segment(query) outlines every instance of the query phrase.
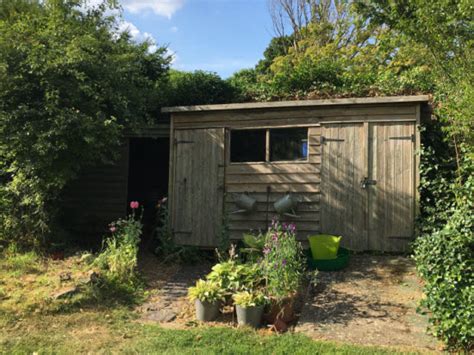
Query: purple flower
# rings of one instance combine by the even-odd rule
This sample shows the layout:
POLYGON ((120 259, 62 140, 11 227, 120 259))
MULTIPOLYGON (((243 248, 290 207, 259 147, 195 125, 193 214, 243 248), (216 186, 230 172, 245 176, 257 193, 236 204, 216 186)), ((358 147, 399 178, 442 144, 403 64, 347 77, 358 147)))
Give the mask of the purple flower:
POLYGON ((109 228, 110 232, 114 233, 116 231, 116 227, 114 226, 112 226, 109 228))
POLYGON ((266 256, 269 252, 270 254, 270 248, 266 247, 263 249, 263 252, 266 256))
POLYGON ((282 265, 285 266, 286 266, 287 262, 287 260, 285 259, 282 260, 282 265))
POLYGON ((289 226, 289 228, 290 232, 295 233, 296 231, 296 225, 293 223, 292 222, 289 226))
POLYGON ((288 229, 288 225, 285 223, 283 223, 282 226, 283 229, 286 230, 288 229))
POLYGON ((272 236, 272 240, 275 241, 279 240, 278 239, 278 234, 275 232, 272 236))

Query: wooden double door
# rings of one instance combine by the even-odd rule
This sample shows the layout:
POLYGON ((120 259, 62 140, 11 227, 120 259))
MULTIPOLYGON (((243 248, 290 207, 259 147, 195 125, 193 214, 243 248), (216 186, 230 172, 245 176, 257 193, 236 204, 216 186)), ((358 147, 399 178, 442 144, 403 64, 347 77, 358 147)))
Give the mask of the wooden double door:
POLYGON ((321 208, 321 232, 343 236, 342 244, 347 247, 356 250, 404 251, 413 237, 416 202, 416 167, 415 150, 416 126, 414 122, 365 122, 367 123, 327 124, 322 125, 321 208))

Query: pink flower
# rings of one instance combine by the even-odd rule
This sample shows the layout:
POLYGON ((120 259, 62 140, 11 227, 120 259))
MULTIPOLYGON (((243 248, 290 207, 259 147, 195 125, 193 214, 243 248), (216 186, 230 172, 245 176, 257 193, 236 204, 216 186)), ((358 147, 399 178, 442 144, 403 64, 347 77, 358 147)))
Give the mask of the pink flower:
POLYGON ((263 252, 266 256, 269 252, 270 254, 270 249, 267 247, 266 246, 263 250, 263 252))
POLYGON ((130 204, 130 208, 133 209, 137 209, 139 206, 139 202, 137 201, 131 201, 130 204))
POLYGON ((116 231, 116 227, 114 226, 112 226, 109 228, 110 232, 114 233, 116 231))

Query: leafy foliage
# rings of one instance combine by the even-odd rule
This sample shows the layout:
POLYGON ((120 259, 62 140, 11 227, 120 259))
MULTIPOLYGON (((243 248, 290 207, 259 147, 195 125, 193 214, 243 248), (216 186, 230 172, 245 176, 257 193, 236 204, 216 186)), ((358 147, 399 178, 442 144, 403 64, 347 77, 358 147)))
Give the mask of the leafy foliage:
POLYGON ((154 88, 167 69, 169 60, 162 48, 150 54, 148 43, 134 44, 127 33, 118 34, 115 17, 107 15, 108 1, 93 9, 81 10, 79 0, 56 1, 48 0, 41 2, 18 2, 17 6, 9 2, 2 2, 0 8, 0 204, 1 240, 8 243, 12 241, 28 245, 44 243, 51 234, 59 195, 65 184, 73 178, 81 168, 87 165, 114 159, 123 129, 150 120, 151 113, 156 112, 160 101, 154 88))
POLYGON ((273 220, 272 225, 266 234, 266 243, 263 251, 264 255, 262 263, 263 270, 266 281, 269 296, 277 300, 282 300, 295 294, 300 288, 303 279, 305 268, 301 244, 296 239, 296 227, 293 225, 280 224, 277 220, 273 220))
POLYGON ((223 289, 219 282, 214 281, 210 280, 198 280, 195 286, 188 288, 188 297, 193 301, 197 299, 203 302, 215 303, 224 300, 225 294, 223 289))
POLYGON ((233 100, 234 95, 234 91, 233 87, 223 80, 215 73, 198 70, 193 72, 189 72, 170 70, 166 81, 163 85, 161 91, 167 106, 169 106, 228 103, 233 100))
POLYGON ((266 304, 268 301, 266 296, 261 292, 257 291, 257 292, 242 291, 236 293, 232 296, 234 301, 234 304, 245 308, 250 307, 262 306, 266 304))
POLYGON ((230 260, 225 262, 219 263, 213 266, 211 272, 206 277, 208 280, 218 282, 226 293, 228 295, 238 291, 251 290, 255 289, 262 283, 262 277, 259 265, 255 263, 249 264, 242 264, 234 260, 230 260))
POLYGON ((138 247, 143 226, 140 220, 135 217, 135 209, 126 219, 120 219, 109 226, 113 235, 106 239, 103 251, 99 254, 94 263, 102 269, 110 282, 121 284, 125 286, 133 286, 138 282, 137 269, 137 261, 138 247))

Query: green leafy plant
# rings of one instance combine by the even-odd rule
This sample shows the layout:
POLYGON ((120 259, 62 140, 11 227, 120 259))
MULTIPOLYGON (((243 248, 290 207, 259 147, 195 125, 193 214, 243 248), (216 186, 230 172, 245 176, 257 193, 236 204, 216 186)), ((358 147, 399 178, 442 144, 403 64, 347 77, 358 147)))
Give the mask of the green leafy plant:
POLYGON ((235 305, 238 305, 245 308, 250 307, 262 306, 267 304, 268 300, 266 296, 262 292, 258 291, 254 292, 246 291, 236 292, 232 297, 235 305))
POLYGON ((215 281, 209 280, 203 280, 201 279, 196 282, 196 285, 188 289, 188 296, 191 301, 198 300, 203 302, 214 303, 224 300, 225 296, 225 291, 219 283, 215 281))
POLYGON ((169 210, 168 205, 168 200, 165 196, 157 203, 157 218, 158 222, 156 227, 154 235, 157 239, 158 245, 155 250, 155 253, 166 263, 170 262, 177 263, 193 263, 202 260, 202 255, 197 248, 190 246, 177 245, 174 241, 173 236, 173 232, 171 227, 169 210))
POLYGON ((110 224, 109 228, 112 235, 105 240, 103 250, 95 260, 94 264, 104 271, 109 280, 127 284, 134 284, 137 280, 137 262, 138 246, 143 226, 139 218, 137 219, 135 215, 135 210, 139 207, 138 202, 132 201, 130 204, 133 212, 126 218, 117 221, 110 224))
POLYGON ((263 255, 263 249, 265 245, 265 235, 263 234, 254 235, 249 233, 244 233, 242 240, 245 246, 239 250, 246 256, 248 262, 257 262, 263 255))
POLYGON ((271 226, 266 234, 266 243, 263 251, 264 255, 262 266, 266 283, 267 291, 270 296, 278 301, 294 295, 300 288, 303 280, 305 268, 301 243, 296 240, 296 226, 293 224, 281 224, 278 220, 274 219, 271 226))
POLYGON ((219 283, 227 295, 233 294, 234 292, 242 290, 251 290, 258 286, 262 281, 261 272, 258 264, 242 264, 234 260, 231 260, 214 265, 211 272, 206 277, 208 280, 219 283))
MULTIPOLYGON (((422 309, 429 314, 432 332, 441 339, 452 349, 461 349, 469 353, 474 347, 474 197, 474 161, 473 156, 464 151, 459 174, 454 182, 450 179, 450 171, 446 172, 441 165, 422 165, 422 196, 425 200, 423 206, 422 217, 419 221, 419 228, 422 234, 414 244, 414 256, 419 273, 425 281, 424 289, 426 296, 422 302, 422 309), (430 197, 435 203, 428 204, 430 197)), ((438 156, 431 156, 436 151, 430 150, 423 153, 422 160, 430 162, 438 156)))

